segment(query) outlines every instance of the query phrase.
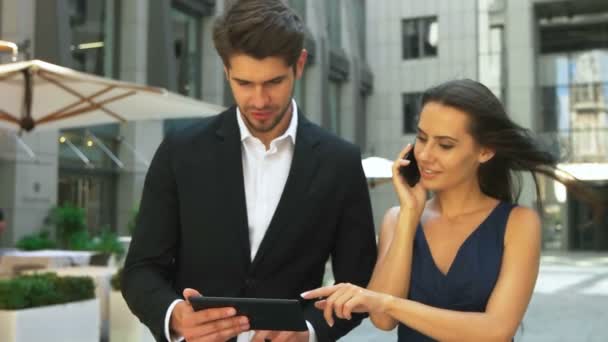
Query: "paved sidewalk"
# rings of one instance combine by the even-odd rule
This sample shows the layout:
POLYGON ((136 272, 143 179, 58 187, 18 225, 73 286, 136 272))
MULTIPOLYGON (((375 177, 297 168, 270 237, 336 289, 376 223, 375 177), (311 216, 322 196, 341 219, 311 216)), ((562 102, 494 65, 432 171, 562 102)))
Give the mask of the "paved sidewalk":
MULTIPOLYGON (((534 294, 523 323, 516 336, 516 341, 531 342, 576 342, 580 341, 595 342, 608 342, 608 253, 571 253, 543 253, 540 272, 534 294)), ((351 342, 383 341, 396 341, 396 329, 391 332, 383 332, 375 329, 367 319, 363 324, 341 340, 351 342)))

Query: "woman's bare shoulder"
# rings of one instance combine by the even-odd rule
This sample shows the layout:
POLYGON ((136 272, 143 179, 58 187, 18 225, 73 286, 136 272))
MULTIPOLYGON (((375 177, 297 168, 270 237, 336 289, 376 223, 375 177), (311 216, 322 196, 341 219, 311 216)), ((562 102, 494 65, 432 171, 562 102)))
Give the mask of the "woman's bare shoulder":
POLYGON ((525 206, 515 206, 511 211, 508 218, 505 235, 505 242, 523 239, 537 239, 541 231, 541 222, 540 217, 536 210, 525 206))

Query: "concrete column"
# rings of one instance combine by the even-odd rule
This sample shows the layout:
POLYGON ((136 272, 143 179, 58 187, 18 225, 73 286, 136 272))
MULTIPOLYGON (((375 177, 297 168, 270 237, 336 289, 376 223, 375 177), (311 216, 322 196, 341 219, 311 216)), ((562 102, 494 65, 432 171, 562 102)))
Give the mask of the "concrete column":
POLYGON ((342 25, 341 29, 342 39, 342 48, 346 53, 350 60, 349 67, 349 75, 347 80, 342 83, 340 101, 340 133, 341 137, 351 142, 355 142, 357 119, 361 110, 359 73, 360 71, 358 40, 356 26, 359 23, 353 22, 357 19, 352 15, 353 11, 350 7, 353 6, 351 2, 341 1, 341 11, 342 25))
MULTIPOLYGON (((213 26, 216 16, 206 16, 202 18, 202 49, 201 74, 202 100, 218 104, 224 103, 224 99, 227 95, 228 87, 225 87, 225 82, 224 65, 215 48, 213 41, 213 26)), ((224 10, 218 7, 223 4, 218 1, 216 9, 220 13, 224 10)))
MULTIPOLYGON (((137 154, 149 162, 163 137, 163 121, 141 121, 121 125, 120 132, 124 143, 120 145, 118 156, 125 165, 118 178, 117 191, 117 231, 122 234, 127 234, 127 225, 133 209, 138 208, 148 165, 133 152, 130 147, 134 148, 137 154)), ((148 41, 153 38, 148 36, 149 12, 149 0, 130 0, 121 2, 121 18, 120 29, 121 33, 120 50, 120 78, 126 81, 144 84, 148 82, 147 76, 148 60, 148 41)))
POLYGON ((316 49, 313 63, 306 66, 304 88, 305 100, 302 106, 308 119, 318 124, 322 123, 324 113, 328 112, 329 104, 327 95, 328 91, 329 58, 328 37, 326 21, 327 17, 325 10, 324 0, 309 0, 306 4, 306 25, 310 29, 316 44, 316 49))
MULTIPOLYGON (((506 2, 505 31, 506 46, 508 46, 505 56, 507 65, 507 80, 506 103, 507 111, 514 121, 526 128, 533 129, 535 115, 537 106, 536 102, 537 96, 536 78, 537 34, 536 20, 534 16, 533 3, 529 0, 511 0, 506 2)), ((530 176, 524 175, 523 190, 519 202, 524 205, 533 205, 535 198, 534 184, 530 176)))

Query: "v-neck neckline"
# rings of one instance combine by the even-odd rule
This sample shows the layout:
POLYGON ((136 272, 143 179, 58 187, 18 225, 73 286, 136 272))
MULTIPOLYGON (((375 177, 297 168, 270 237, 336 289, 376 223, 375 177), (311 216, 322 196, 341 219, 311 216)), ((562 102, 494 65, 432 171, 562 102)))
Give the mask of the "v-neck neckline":
POLYGON ((438 267, 425 234, 424 228, 421 222, 418 227, 420 231, 422 237, 423 243, 430 258, 432 264, 435 269, 444 279, 449 276, 463 249, 463 248, 472 238, 486 223, 494 214, 497 210, 504 202, 500 201, 498 203, 490 212, 486 217, 465 239, 462 243, 457 250, 455 255, 448 267, 446 274, 438 267))

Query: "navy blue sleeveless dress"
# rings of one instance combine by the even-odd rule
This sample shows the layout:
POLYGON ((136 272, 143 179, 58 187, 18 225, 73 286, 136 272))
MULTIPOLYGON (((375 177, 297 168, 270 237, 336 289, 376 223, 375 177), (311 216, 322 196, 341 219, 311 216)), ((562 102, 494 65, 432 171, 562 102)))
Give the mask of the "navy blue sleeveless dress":
MULTIPOLYGON (((460 247, 450 268, 445 275, 439 270, 433 259, 421 225, 418 225, 414 241, 411 276, 411 283, 408 298, 414 301, 440 308, 452 310, 474 312, 484 312, 490 295, 497 281, 501 265, 504 243, 504 235, 509 213, 515 205, 501 201, 480 225, 467 238, 460 247)), ((433 339, 403 324, 399 324, 398 331, 398 341, 433 341, 433 339)))

